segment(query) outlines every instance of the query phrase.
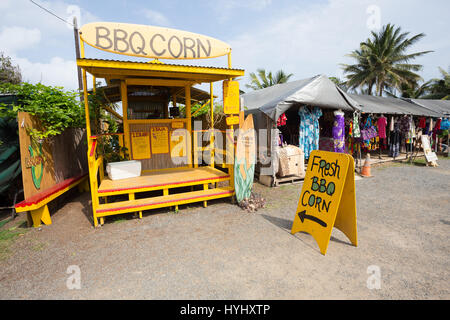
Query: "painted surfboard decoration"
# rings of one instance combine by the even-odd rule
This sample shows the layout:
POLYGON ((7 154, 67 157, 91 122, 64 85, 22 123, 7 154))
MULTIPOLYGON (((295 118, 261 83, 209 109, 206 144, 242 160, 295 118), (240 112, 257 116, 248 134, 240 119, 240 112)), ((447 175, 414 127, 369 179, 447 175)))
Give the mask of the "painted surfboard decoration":
POLYGON ((210 37, 186 31, 154 26, 106 22, 95 22, 84 25, 80 30, 80 37, 86 43, 98 49, 118 54, 150 58, 171 59, 199 59, 212 58, 226 55, 231 52, 231 47, 224 42, 210 37))
POLYGON ((237 202, 239 203, 244 199, 250 197, 253 185, 256 157, 256 149, 254 125, 252 115, 248 115, 239 131, 236 148, 234 168, 234 175, 235 191, 237 202))

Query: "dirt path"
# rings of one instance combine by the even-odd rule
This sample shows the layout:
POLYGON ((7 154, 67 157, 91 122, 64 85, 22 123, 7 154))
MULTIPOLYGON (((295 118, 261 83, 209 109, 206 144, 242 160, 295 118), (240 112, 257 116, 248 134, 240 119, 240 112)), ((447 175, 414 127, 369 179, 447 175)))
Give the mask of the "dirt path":
POLYGON ((20 226, 23 217, 7 224, 1 229, 19 233, 7 247, 0 247, 3 251, 0 260, 0 299, 39 299, 307 299, 449 299, 450 227, 450 160, 440 160, 440 168, 431 168, 409 165, 396 165, 371 169, 374 177, 356 181, 359 247, 353 247, 339 230, 334 229, 326 257, 321 255, 313 237, 302 233, 291 236, 290 230, 301 186, 293 185, 270 189, 257 184, 254 190, 267 196, 267 207, 255 213, 247 213, 223 200, 212 201, 207 209, 193 205, 176 213, 165 210, 144 214, 144 219, 109 219, 102 228, 94 229, 89 218, 89 197, 87 193, 74 198, 52 216, 53 225, 43 227, 41 231, 20 226), (78 266, 81 273, 81 289, 69 290, 66 285, 68 277, 67 270, 70 265, 78 266), (380 289, 367 288, 368 269, 380 271, 380 289))

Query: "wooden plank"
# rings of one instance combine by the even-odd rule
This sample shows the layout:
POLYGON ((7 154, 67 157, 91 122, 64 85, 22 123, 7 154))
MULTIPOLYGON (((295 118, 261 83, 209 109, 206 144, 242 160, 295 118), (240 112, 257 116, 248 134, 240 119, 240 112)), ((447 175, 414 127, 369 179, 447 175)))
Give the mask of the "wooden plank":
POLYGON ((16 204, 15 207, 16 212, 21 212, 33 210, 37 209, 48 203, 69 190, 81 183, 87 178, 87 174, 77 177, 72 178, 55 185, 44 192, 35 195, 29 199, 28 199, 16 204))
POLYGON ((146 172, 142 175, 138 177, 118 180, 112 180, 106 177, 101 183, 98 191, 101 196, 119 194, 125 194, 136 191, 140 192, 193 185, 202 184, 208 182, 213 182, 226 180, 230 178, 228 174, 214 168, 208 167, 202 167, 200 168, 192 168, 171 170, 167 170, 156 172, 146 172))
POLYGON ((228 187, 214 189, 204 190, 156 197, 143 199, 125 201, 113 203, 103 204, 99 205, 97 212, 99 217, 123 213, 134 212, 164 207, 181 205, 182 204, 205 201, 215 199, 232 196, 234 193, 232 188, 228 187))

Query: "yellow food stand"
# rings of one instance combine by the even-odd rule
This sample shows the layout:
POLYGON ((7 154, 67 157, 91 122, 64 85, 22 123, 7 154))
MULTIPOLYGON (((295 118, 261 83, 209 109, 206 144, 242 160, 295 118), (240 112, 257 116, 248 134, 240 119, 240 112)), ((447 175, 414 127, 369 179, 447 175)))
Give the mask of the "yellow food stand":
MULTIPOLYGON (((94 226, 104 223, 104 217, 124 213, 138 213, 141 219, 143 210, 174 206, 177 211, 179 205, 203 201, 205 207, 208 200, 234 196, 233 163, 218 164, 213 161, 215 153, 226 154, 226 148, 215 148, 213 133, 209 134, 213 143, 208 146, 211 159, 208 165, 199 164, 197 154, 206 148, 198 143, 198 135, 205 130, 193 131, 191 119, 191 102, 194 96, 203 93, 193 85, 210 83, 210 116, 213 124, 213 82, 224 81, 224 107, 232 120, 239 114, 239 88, 233 79, 244 75, 244 70, 231 68, 231 49, 227 44, 212 38, 184 31, 157 27, 118 23, 98 22, 84 25, 79 31, 81 57, 76 62, 82 70, 88 144, 88 162, 94 226), (119 134, 121 143, 128 149, 129 159, 141 161, 142 171, 140 176, 117 180, 111 180, 104 171, 103 157, 97 153, 98 136, 91 134, 88 97, 87 72, 93 76, 95 89, 95 79, 104 78, 109 87, 116 90, 117 99, 122 102, 123 132, 119 134), (85 44, 102 50, 120 54, 149 58, 148 62, 123 61, 85 58, 85 44), (225 56, 229 57, 227 67, 211 67, 164 63, 159 59, 201 59, 225 56), (184 103, 186 116, 182 118, 169 116, 169 103, 184 103), (224 186, 217 186, 221 181, 230 181, 224 186)), ((236 122, 231 121, 228 128, 232 129, 236 122)))

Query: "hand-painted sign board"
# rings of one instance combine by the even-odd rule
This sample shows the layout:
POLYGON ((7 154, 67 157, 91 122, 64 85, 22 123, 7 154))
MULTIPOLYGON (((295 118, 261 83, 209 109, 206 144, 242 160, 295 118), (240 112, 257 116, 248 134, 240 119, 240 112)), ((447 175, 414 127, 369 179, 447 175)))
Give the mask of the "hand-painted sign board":
POLYGON ((424 151, 425 159, 426 157, 427 162, 436 162, 438 159, 436 153, 432 151, 430 144, 429 136, 427 135, 422 135, 421 138, 422 147, 424 151))
POLYGON ((250 198, 254 177, 256 154, 256 150, 255 133, 252 115, 248 115, 239 131, 237 141, 235 158, 234 169, 234 174, 235 192, 237 201, 240 202, 245 198, 250 198))
POLYGON ((337 228, 345 234, 354 246, 357 246, 356 202, 355 197, 354 160, 352 156, 346 154, 315 150, 311 153, 307 170, 291 231, 292 234, 302 231, 311 234, 318 244, 322 255, 326 254, 327 249, 333 227, 337 228))
POLYGON ((169 153, 169 136, 168 127, 151 127, 151 149, 153 154, 169 153))
POLYGON ((239 86, 239 82, 237 81, 223 81, 223 103, 224 113, 227 114, 239 114, 240 110, 240 103, 239 86))
POLYGON ((147 159, 151 158, 150 145, 150 136, 149 132, 131 132, 131 137, 132 155, 133 160, 140 160, 147 159))
POLYGON ((151 58, 172 59, 199 59, 219 57, 227 54, 231 52, 231 47, 227 44, 214 38, 181 30, 152 26, 122 23, 102 22, 95 22, 84 25, 80 30, 80 36, 83 41, 95 48, 114 53, 126 55, 151 58))
POLYGON ((240 118, 237 116, 230 116, 226 118, 226 124, 229 126, 239 124, 239 122, 240 118))

